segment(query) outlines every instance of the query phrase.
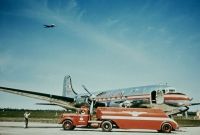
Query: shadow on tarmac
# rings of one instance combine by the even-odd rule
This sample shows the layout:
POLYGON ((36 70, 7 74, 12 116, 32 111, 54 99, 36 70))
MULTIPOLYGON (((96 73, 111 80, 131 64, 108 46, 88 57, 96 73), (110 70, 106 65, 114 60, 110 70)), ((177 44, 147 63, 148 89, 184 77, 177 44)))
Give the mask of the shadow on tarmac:
MULTIPOLYGON (((121 133, 119 132, 124 133, 132 133, 130 132, 135 133, 150 133, 148 134, 152 133, 150 134, 155 133, 161 134, 158 132, 153 130, 151 131, 144 131, 134 130, 136 131, 130 130, 117 130, 113 129, 110 133, 114 132, 118 132, 121 133)), ((97 132, 104 132, 102 130, 98 130, 86 129, 81 129, 75 130, 77 129, 73 130, 66 130, 60 129, 61 131, 66 132, 80 132, 84 131, 97 132)), ((175 130, 173 133, 173 131, 169 134, 177 134, 177 133, 175 130)))
MULTIPOLYGON (((70 133, 71 131, 71 133, 74 132, 80 132, 84 131, 97 132, 102 132, 102 131, 99 127, 99 131, 98 128, 96 129, 78 128, 77 128, 74 130, 63 130, 62 127, 56 126, 30 126, 27 128, 26 128, 23 126, 13 126, 1 125, 0 127, 9 128, 21 128, 26 129, 41 128, 39 129, 44 128, 44 129, 47 128, 59 128, 60 130, 61 131, 70 133)), ((119 130, 113 129, 110 133, 114 132, 123 133, 131 133, 129 132, 136 133, 147 133, 151 134, 154 133, 158 133, 159 135, 159 132, 153 130, 151 131, 147 131, 131 130, 119 130)), ((178 134, 178 132, 183 132, 185 131, 179 130, 181 131, 177 130, 179 131, 172 131, 171 134, 178 134)))
POLYGON ((23 126, 3 126, 1 125, 0 127, 14 128, 22 128, 26 129, 31 128, 60 128, 62 127, 49 126, 30 126, 27 128, 26 128, 23 126))

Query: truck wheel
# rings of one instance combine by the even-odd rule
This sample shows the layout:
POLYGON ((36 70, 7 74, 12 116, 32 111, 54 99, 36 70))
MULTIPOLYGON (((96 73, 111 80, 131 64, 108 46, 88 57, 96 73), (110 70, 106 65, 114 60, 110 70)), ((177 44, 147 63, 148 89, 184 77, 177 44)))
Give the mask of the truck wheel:
POLYGON ((170 123, 165 123, 163 124, 162 124, 161 128, 161 132, 168 133, 170 133, 172 129, 172 127, 170 123))
POLYGON ((66 130, 73 130, 75 127, 72 122, 71 120, 66 120, 63 124, 63 129, 66 130))
POLYGON ((112 129, 112 123, 109 121, 104 121, 101 126, 102 127, 102 131, 106 132, 110 132, 112 129))

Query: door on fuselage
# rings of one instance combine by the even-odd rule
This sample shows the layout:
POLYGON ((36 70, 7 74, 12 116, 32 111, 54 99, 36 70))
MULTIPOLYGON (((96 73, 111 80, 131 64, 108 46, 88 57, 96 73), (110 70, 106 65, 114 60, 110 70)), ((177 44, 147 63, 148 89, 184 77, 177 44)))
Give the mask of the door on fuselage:
POLYGON ((151 94, 151 102, 155 104, 156 102, 156 91, 152 91, 151 94))
POLYGON ((157 90, 156 92, 155 90, 151 92, 151 103, 156 104, 162 104, 164 102, 164 98, 163 91, 157 90))

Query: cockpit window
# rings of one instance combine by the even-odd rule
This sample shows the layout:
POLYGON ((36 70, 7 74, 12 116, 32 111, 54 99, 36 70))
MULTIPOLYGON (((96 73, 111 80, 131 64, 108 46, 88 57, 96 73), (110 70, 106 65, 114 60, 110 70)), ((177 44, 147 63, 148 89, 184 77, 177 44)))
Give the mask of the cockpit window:
POLYGON ((175 89, 169 89, 169 93, 174 93, 175 91, 175 89))

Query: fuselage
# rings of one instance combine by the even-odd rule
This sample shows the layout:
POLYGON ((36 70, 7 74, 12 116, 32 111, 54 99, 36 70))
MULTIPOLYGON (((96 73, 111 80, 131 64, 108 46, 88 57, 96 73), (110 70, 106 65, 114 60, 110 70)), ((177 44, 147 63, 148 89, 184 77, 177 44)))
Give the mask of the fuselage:
MULTIPOLYGON (((109 90, 101 92, 101 94, 97 94, 96 99, 97 102, 101 102, 105 103, 105 106, 116 107, 118 106, 123 107, 152 107, 161 108, 165 111, 167 112, 171 111, 180 107, 184 107, 189 105, 191 100, 186 94, 180 93, 176 91, 176 89, 170 86, 166 85, 152 85, 148 86, 134 87, 121 89, 113 90, 109 90)), ((180 110, 178 108, 178 110, 176 112, 180 110)))

